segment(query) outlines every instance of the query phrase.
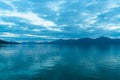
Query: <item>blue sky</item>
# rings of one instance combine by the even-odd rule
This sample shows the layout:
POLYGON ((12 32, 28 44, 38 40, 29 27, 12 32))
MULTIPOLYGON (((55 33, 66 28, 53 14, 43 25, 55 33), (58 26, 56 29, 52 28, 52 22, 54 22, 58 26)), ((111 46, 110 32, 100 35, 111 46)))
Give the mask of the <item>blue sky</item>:
POLYGON ((120 0, 0 0, 0 38, 5 40, 14 41, 46 41, 58 39, 80 38, 87 37, 95 38, 101 36, 105 36, 115 38, 120 38, 120 0))

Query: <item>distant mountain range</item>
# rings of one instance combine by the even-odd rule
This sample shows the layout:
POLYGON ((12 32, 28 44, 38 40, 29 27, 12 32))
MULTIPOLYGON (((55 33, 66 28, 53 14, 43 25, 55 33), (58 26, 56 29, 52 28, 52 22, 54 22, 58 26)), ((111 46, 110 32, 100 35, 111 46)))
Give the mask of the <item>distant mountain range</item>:
MULTIPOLYGON (((50 42, 24 42, 20 44, 65 44, 69 45, 69 44, 73 45, 74 44, 78 44, 76 45, 80 44, 83 45, 81 44, 85 45, 89 45, 92 44, 90 45, 95 44, 100 44, 104 45, 109 44, 120 44, 120 39, 113 39, 106 37, 100 37, 95 39, 87 38, 74 39, 70 39, 64 40, 66 39, 61 39, 50 42)), ((2 40, 0 40, 0 44, 19 44, 21 43, 13 42, 9 42, 2 40)))
POLYGON ((120 44, 120 39, 113 39, 106 37, 101 37, 94 39, 88 38, 74 39, 66 39, 68 40, 60 39, 52 42, 48 42, 48 44, 80 44, 83 45, 81 44, 85 45, 89 45, 92 44, 90 45, 95 44, 99 44, 103 45, 110 44, 120 44))

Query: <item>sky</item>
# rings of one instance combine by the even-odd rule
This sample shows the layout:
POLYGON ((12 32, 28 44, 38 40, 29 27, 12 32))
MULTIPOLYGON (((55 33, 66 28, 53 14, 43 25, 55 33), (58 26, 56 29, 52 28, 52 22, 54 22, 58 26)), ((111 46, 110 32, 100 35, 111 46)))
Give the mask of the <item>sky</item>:
POLYGON ((11 41, 49 41, 59 39, 82 38, 86 37, 95 38, 101 36, 105 36, 113 38, 120 38, 120 0, 0 0, 0 39, 11 41))

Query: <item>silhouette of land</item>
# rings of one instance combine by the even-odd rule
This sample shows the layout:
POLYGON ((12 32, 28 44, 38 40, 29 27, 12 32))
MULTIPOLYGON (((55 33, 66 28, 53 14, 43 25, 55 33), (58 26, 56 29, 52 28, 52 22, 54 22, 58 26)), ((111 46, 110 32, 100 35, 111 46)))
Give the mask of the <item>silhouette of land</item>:
POLYGON ((3 40, 0 39, 0 44, 19 44, 16 42, 10 42, 3 40))
MULTIPOLYGON (((90 38, 86 38, 74 39, 61 39, 49 42, 24 42, 20 44, 63 44, 70 45, 68 44, 75 45, 73 44, 77 45, 81 44, 82 45, 88 45, 97 44, 101 45, 114 44, 120 44, 120 39, 113 39, 106 37, 101 37, 94 39, 90 38)), ((10 42, 2 40, 0 40, 0 44, 19 44, 21 43, 14 42, 10 42)))
POLYGON ((114 44, 120 44, 120 39, 113 39, 106 37, 101 37, 94 39, 88 38, 74 39, 66 39, 68 40, 60 39, 55 41, 49 42, 47 43, 50 44, 79 44, 88 45, 97 44, 101 45, 114 44))
POLYGON ((5 41, 0 39, 0 44, 9 44, 9 42, 5 41))

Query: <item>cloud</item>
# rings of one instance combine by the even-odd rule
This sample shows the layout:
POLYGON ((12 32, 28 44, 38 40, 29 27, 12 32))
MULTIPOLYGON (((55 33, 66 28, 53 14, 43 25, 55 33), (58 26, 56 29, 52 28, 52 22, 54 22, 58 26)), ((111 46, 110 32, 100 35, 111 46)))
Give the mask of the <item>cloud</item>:
POLYGON ((7 5, 13 9, 16 9, 16 6, 14 5, 13 4, 14 1, 18 1, 16 0, 2 0, 1 2, 5 3, 7 5))
POLYGON ((38 32, 42 31, 39 29, 32 29, 32 31, 38 32))
POLYGON ((2 32, 1 34, 0 32, 0 37, 20 37, 20 35, 13 33, 6 32, 2 32))
MULTIPOLYGON (((80 0, 54 0, 43 0, 45 1, 39 0, 27 0, 23 1, 19 0, 1 0, 0 3, 1 4, 0 9, 0 32, 6 32, 2 35, 11 35, 7 33, 15 33, 21 35, 16 38, 14 38, 14 40, 39 40, 45 40, 56 39, 65 38, 63 39, 72 38, 91 37, 96 37, 108 35, 109 36, 115 37, 119 35, 120 30, 119 26, 120 26, 119 22, 120 20, 120 14, 119 16, 120 10, 120 1, 108 0, 80 0), (22 34, 22 38, 21 36, 22 34)), ((12 40, 13 40, 12 38, 8 38, 12 40)))
POLYGON ((102 28, 108 31, 120 31, 120 24, 115 25, 117 24, 109 24, 103 27, 102 28))
POLYGON ((46 6, 51 10, 55 12, 59 12, 63 7, 63 3, 64 4, 67 2, 62 0, 60 1, 52 1, 48 2, 46 6))
POLYGON ((43 36, 31 34, 23 34, 24 36, 31 37, 43 38, 48 38, 48 36, 43 36))
POLYGON ((118 2, 111 0, 109 0, 107 6, 108 9, 113 9, 119 7, 119 5, 120 1, 116 1, 118 2))
POLYGON ((12 22, 8 22, 0 20, 0 25, 5 25, 12 26, 16 26, 16 24, 12 22))
POLYGON ((47 35, 41 35, 29 34, 23 34, 24 37, 30 37, 34 38, 47 39, 58 39, 56 37, 52 37, 47 35))
POLYGON ((15 17, 19 18, 24 19, 24 21, 34 25, 43 26, 47 28, 48 27, 52 26, 56 26, 56 24, 52 21, 39 17, 38 14, 34 13, 30 11, 26 12, 22 12, 12 11, 6 11, 2 10, 1 12, 0 10, 0 16, 5 17, 15 17))

